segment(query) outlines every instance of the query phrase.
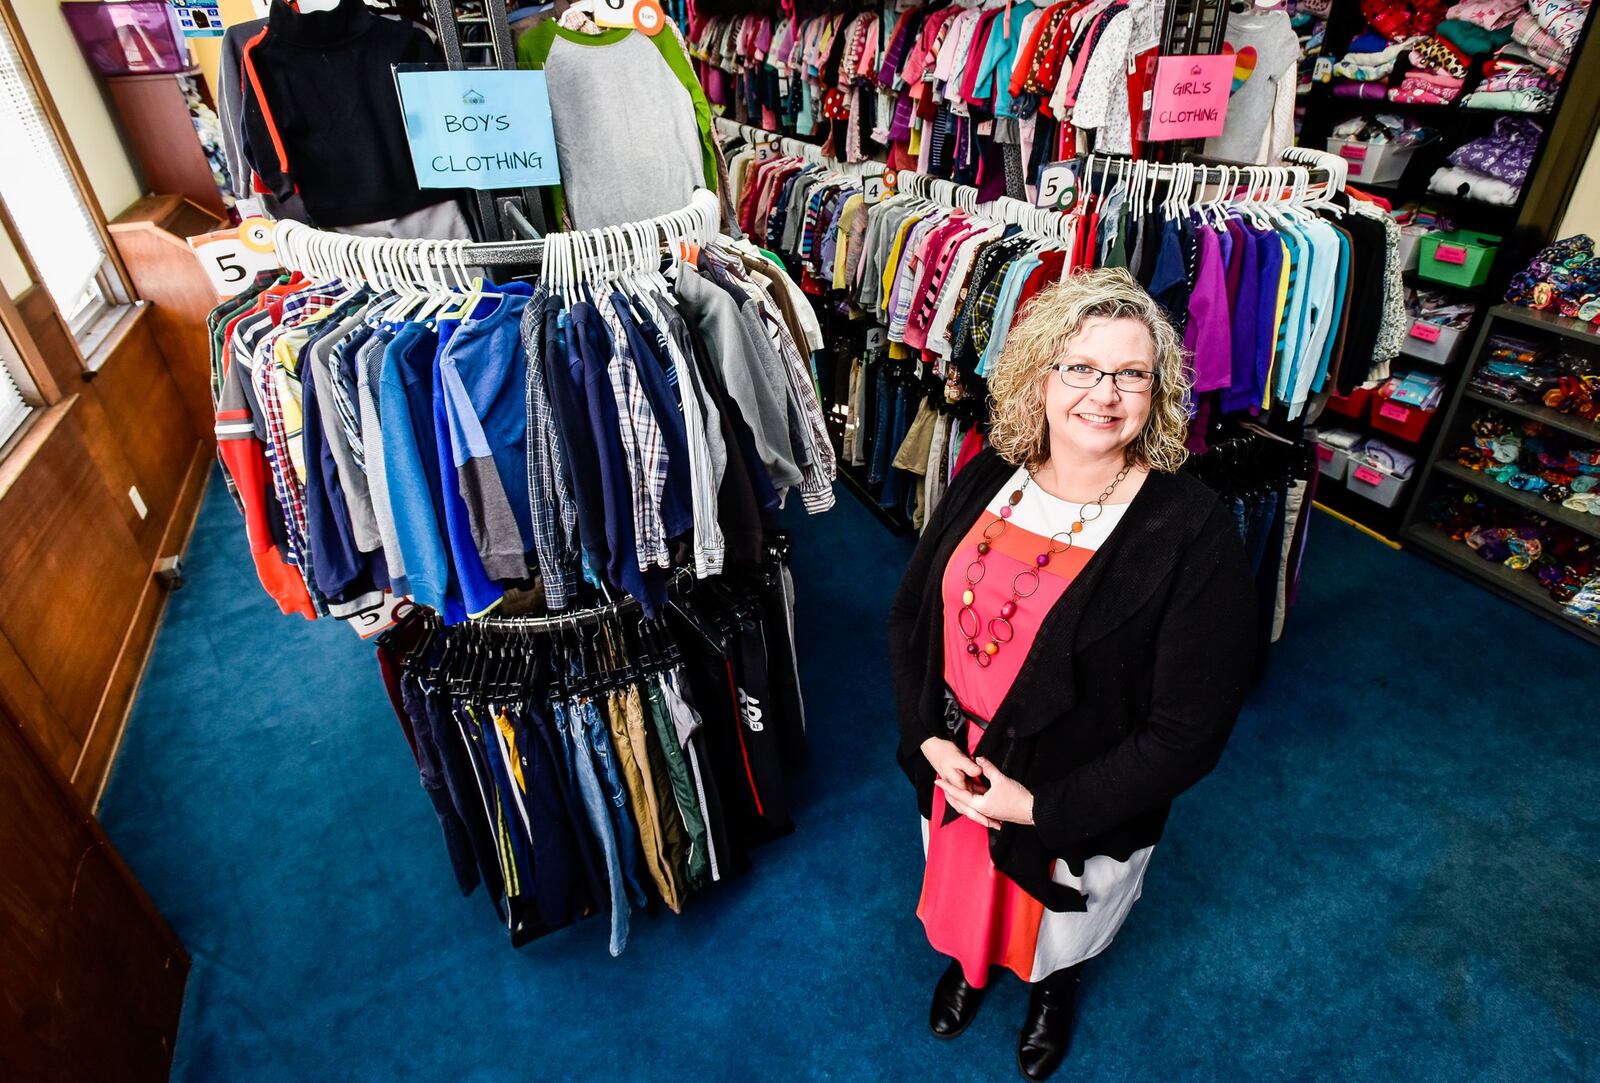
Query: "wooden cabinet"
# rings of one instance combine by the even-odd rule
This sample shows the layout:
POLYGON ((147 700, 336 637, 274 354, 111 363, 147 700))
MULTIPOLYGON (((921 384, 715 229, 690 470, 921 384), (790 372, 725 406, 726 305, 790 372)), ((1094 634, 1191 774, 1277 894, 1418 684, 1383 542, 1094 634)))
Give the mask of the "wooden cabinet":
POLYGON ((225 218, 228 212, 195 127, 190 101, 191 94, 209 109, 215 109, 199 69, 178 73, 113 76, 104 79, 132 155, 144 177, 148 191, 181 195, 203 208, 225 218))
POLYGON ((82 800, 48 764, 14 717, 0 709, 0 960, 0 1078, 11 1080, 70 1080, 105 1078, 134 1081, 167 1079, 190 961, 183 946, 132 875, 82 800))

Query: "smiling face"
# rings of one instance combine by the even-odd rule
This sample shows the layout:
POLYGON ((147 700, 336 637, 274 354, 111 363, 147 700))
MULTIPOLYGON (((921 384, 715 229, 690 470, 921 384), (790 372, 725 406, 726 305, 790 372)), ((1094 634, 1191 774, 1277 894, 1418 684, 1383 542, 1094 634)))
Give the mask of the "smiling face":
MULTIPOLYGON (((1044 375, 1043 393, 1052 456, 1064 455, 1081 460, 1097 460, 1119 454, 1138 437, 1150 415, 1152 391, 1131 392, 1119 390, 1112 376, 1103 376, 1093 388, 1076 387, 1065 384, 1059 371, 1053 368, 1044 375)), ((1155 367, 1155 343, 1145 324, 1131 317, 1087 317, 1056 363, 1085 365, 1110 373, 1126 370, 1154 371, 1155 367)))

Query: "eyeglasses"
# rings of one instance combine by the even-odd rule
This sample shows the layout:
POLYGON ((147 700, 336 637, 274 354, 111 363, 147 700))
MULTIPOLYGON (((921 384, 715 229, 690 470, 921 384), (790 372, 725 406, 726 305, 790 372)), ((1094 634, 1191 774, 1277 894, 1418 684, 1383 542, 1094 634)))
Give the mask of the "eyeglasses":
POLYGON ((1118 391, 1126 393, 1142 393, 1151 390, 1155 381, 1155 373, 1147 370, 1127 369, 1111 372, 1081 363, 1063 363, 1052 366, 1059 372, 1063 385, 1075 388, 1092 388, 1097 386, 1103 377, 1111 376, 1118 391))

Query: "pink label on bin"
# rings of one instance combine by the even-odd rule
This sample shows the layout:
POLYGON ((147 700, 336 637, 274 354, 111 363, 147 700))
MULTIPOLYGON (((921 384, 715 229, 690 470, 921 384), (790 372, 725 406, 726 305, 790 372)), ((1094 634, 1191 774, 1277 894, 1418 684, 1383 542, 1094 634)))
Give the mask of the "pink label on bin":
POLYGON ((1402 405, 1391 403, 1384 403, 1378 410, 1379 416, 1393 421, 1404 422, 1408 420, 1409 414, 1406 408, 1402 405))
POLYGON ((1434 257, 1437 262, 1456 264, 1465 264, 1467 256, 1467 250, 1464 246, 1445 244, 1439 244, 1436 249, 1434 257))
POLYGON ((1437 343, 1441 333, 1441 326, 1424 321, 1416 321, 1411 326, 1409 332, 1410 336, 1429 343, 1437 343))
POLYGON ((1364 161, 1367 155, 1367 147, 1357 144, 1343 144, 1340 149, 1339 154, 1348 160, 1353 161, 1364 161))
POLYGON ((1319 444, 1316 449, 1316 453, 1319 459, 1324 462, 1331 461, 1334 456, 1334 449, 1328 446, 1319 444))
POLYGON ((1376 470, 1367 466, 1362 466, 1356 468, 1353 472, 1353 476, 1364 483, 1375 486, 1381 483, 1383 479, 1382 475, 1376 470))
POLYGON ((1364 168, 1364 164, 1359 161, 1349 161, 1347 164, 1347 174, 1350 176, 1360 176, 1363 172, 1364 168))

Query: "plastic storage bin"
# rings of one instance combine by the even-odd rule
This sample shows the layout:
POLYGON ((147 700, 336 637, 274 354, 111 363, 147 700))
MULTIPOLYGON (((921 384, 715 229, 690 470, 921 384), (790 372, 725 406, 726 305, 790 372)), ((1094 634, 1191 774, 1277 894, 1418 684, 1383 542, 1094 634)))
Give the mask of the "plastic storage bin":
POLYGON ((1389 183, 1400 179, 1418 145, 1401 146, 1391 143, 1369 143, 1331 138, 1327 142, 1327 150, 1346 160, 1349 180, 1376 184, 1389 183))
POLYGON ((1420 240, 1425 235, 1423 231, 1412 229, 1402 229, 1397 249, 1402 272, 1415 270, 1418 265, 1420 254, 1420 240))
POLYGON ((1357 459, 1351 459, 1347 483, 1348 490, 1385 507, 1391 507, 1397 502, 1407 480, 1391 473, 1379 466, 1357 459))
POLYGON ((1408 442, 1415 443, 1420 440, 1436 411, 1399 403, 1373 393, 1370 397, 1370 424, 1376 430, 1396 436, 1408 442))
POLYGON ((130 0, 116 3, 68 3, 59 5, 86 60, 99 74, 108 76, 180 72, 190 66, 187 47, 176 25, 174 13, 164 0, 130 0))
POLYGON ((1442 365, 1449 364, 1455 357, 1465 338, 1463 328, 1448 327, 1422 320, 1413 319, 1409 325, 1400 349, 1406 356, 1442 365))
POLYGON ((1458 229, 1453 231, 1429 233, 1423 236, 1419 244, 1418 276, 1424 279, 1465 288, 1476 287, 1485 281, 1501 240, 1498 235, 1458 229))
POLYGON ((1333 393, 1327 401, 1325 409, 1339 415, 1352 418, 1359 418, 1366 412, 1368 400, 1371 396, 1370 388, 1356 387, 1348 398, 1333 393))
POLYGON ((1344 450, 1318 441, 1315 448, 1319 472, 1333 481, 1344 481, 1350 461, 1350 455, 1344 450))

